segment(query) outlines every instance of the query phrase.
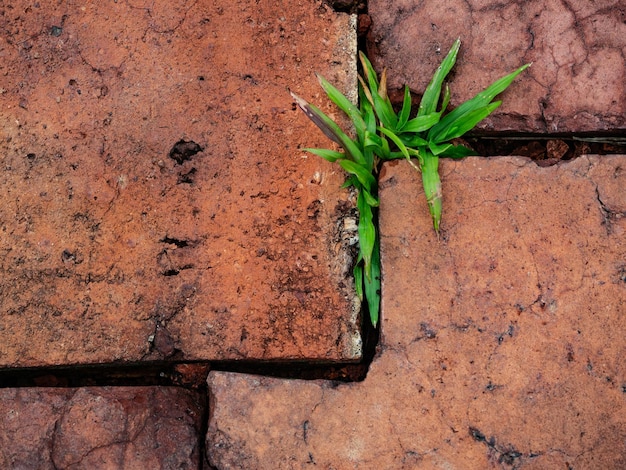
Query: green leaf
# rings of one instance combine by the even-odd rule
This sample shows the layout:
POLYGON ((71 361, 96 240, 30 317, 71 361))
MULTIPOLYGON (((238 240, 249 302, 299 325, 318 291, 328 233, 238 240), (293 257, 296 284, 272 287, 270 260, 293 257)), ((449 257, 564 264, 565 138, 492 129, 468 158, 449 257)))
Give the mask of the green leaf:
POLYGON ((389 145, 388 141, 384 138, 382 138, 382 147, 380 155, 379 155, 382 160, 387 159, 390 152, 391 151, 389 145))
POLYGON ((363 72, 368 83, 368 86, 363 88, 367 88, 373 97, 374 94, 378 94, 378 81, 376 73, 373 68, 371 63, 364 53, 360 51, 359 56, 361 63, 363 67, 363 72))
POLYGON ((359 192, 357 200, 357 207, 359 211, 359 220, 358 224, 359 244, 360 252, 364 262, 364 270, 366 280, 371 280, 372 272, 371 262, 376 238, 376 230, 373 221, 373 216, 372 209, 367 203, 363 192, 359 192))
POLYGON ((440 117, 445 111, 449 103, 450 99, 450 91, 448 86, 446 85, 443 99, 441 108, 439 112, 440 117))
POLYGON ((436 144, 432 142, 428 144, 429 151, 430 150, 434 156, 439 156, 455 158, 461 158, 472 155, 477 155, 473 150, 462 145, 455 145, 451 143, 447 142, 442 144, 436 144))
POLYGON ((373 94, 374 102, 374 106, 376 114, 383 125, 388 128, 392 129, 396 129, 398 118, 388 98, 384 99, 377 94, 373 94))
POLYGON ((391 130, 379 126, 378 130, 386 136, 397 146, 400 151, 405 157, 405 158, 410 159, 408 151, 406 147, 399 137, 394 134, 391 130))
POLYGON ((449 121, 436 132, 434 126, 428 134, 428 139, 430 143, 439 143, 460 137, 473 128, 481 121, 495 110, 501 104, 500 100, 483 107, 471 110, 460 116, 455 121, 449 121), (431 131, 433 134, 431 137, 431 131))
POLYGON ((355 290, 358 297, 360 301, 363 301, 363 265, 358 260, 353 269, 353 273, 355 284, 355 290))
POLYGON ((366 126, 360 111, 352 102, 335 87, 331 84, 322 76, 318 74, 317 77, 320 84, 328 96, 349 118, 352 122, 359 137, 360 140, 366 128, 366 126))
POLYGON ((374 197, 370 192, 363 188, 361 190, 365 199, 366 203, 371 207, 378 207, 379 205, 379 200, 374 197))
POLYGON ((343 159, 347 156, 343 153, 328 149, 307 148, 302 149, 305 151, 321 157, 330 162, 334 162, 337 160, 343 159))
POLYGON ((440 95, 443 81, 448 74, 455 63, 460 46, 460 39, 457 39, 454 43, 449 52, 435 72, 431 81, 427 87, 421 100, 418 112, 418 116, 422 116, 430 114, 436 111, 440 95))
POLYGON ((375 328, 377 325, 379 320, 379 316, 381 293, 381 268, 379 242, 377 238, 372 251, 371 268, 371 276, 368 280, 367 276, 363 279, 365 291, 365 296, 367 300, 371 323, 375 328))
POLYGON ((378 134, 367 131, 364 138, 363 145, 364 148, 381 149, 383 145, 382 139, 378 134))
POLYGON ((358 180, 355 176, 352 175, 351 174, 341 186, 341 190, 347 188, 351 186, 360 187, 358 180))
POLYGON ((404 133, 409 133, 407 132, 415 133, 422 132, 428 130, 440 120, 441 112, 435 112, 427 115, 418 116, 408 121, 404 127, 400 130, 404 133))
POLYGON ((407 135, 403 133, 399 136, 407 148, 412 147, 419 147, 428 145, 428 141, 424 139, 418 135, 407 135))
POLYGON ((345 134, 337 124, 314 105, 310 104, 292 92, 290 92, 292 96, 300 108, 305 114, 329 139, 343 147, 346 153, 350 158, 359 163, 365 163, 364 157, 361 151, 352 139, 345 134))
POLYGON ((398 116, 398 120, 396 129, 399 131, 404 131, 404 126, 407 124, 411 109, 411 98, 409 86, 405 86, 404 98, 402 107, 400 112, 398 116))
POLYGON ((460 158, 466 157, 472 155, 478 155, 475 151, 462 145, 453 145, 448 143, 441 145, 431 143, 429 146, 430 150, 436 155, 441 157, 460 158), (437 151, 433 150, 437 148, 437 151))
POLYGON ((461 119, 466 115, 474 112, 478 109, 487 107, 496 96, 505 90, 520 73, 530 66, 530 64, 525 64, 512 73, 497 80, 484 90, 480 92, 473 98, 463 103, 448 114, 436 125, 429 131, 428 139, 432 141, 439 142, 446 140, 440 137, 445 129, 449 129, 452 123, 461 119))
POLYGON ((377 121, 376 118, 372 103, 367 100, 365 90, 360 85, 361 106, 361 110, 366 126, 366 130, 371 134, 375 134, 376 132, 377 121))
POLYGON ((374 107, 374 102, 372 94, 367 85, 361 76, 358 76, 360 95, 359 93, 361 104, 365 103, 369 103, 370 107, 374 107))
POLYGON ((428 146, 429 150, 433 153, 433 155, 437 156, 443 153, 451 147, 454 146, 450 143, 436 144, 432 142, 429 142, 428 146))
POLYGON ((442 212, 442 202, 441 183, 438 171, 438 157, 432 154, 427 149, 422 149, 421 153, 423 154, 422 179, 425 193, 434 228, 438 233, 442 212))
POLYGON ((352 161, 343 159, 339 161, 340 166, 346 171, 351 174, 355 175, 358 180, 364 188, 371 192, 373 188, 375 188, 377 183, 375 178, 372 174, 370 170, 352 161))
POLYGON ((406 158, 404 154, 402 152, 398 151, 393 151, 395 152, 390 152, 389 156, 383 160, 391 160, 400 159, 404 159, 406 158))
POLYGON ((386 73, 384 70, 382 76, 380 83, 379 82, 376 73, 367 57, 361 52, 358 53, 363 67, 363 71, 368 84, 360 77, 360 83, 367 98, 373 106, 378 118, 384 126, 395 129, 398 121, 397 115, 394 111, 386 92, 386 73))

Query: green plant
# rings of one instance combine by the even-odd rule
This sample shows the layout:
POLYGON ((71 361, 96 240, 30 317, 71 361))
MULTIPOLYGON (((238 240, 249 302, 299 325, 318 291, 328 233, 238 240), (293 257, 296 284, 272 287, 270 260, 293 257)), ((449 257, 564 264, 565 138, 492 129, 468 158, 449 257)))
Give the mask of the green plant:
POLYGON ((518 75, 531 64, 526 64, 494 83, 471 99, 444 115, 451 97, 447 85, 441 98, 443 82, 455 63, 460 45, 458 38, 432 78, 423 95, 415 116, 410 118, 412 104, 409 87, 405 86, 402 108, 396 113, 387 94, 386 69, 382 72, 380 80, 366 56, 360 53, 363 76, 359 76, 359 108, 321 76, 317 78, 328 96, 350 119, 354 128, 354 137, 350 137, 331 119, 318 108, 291 92, 299 107, 322 131, 331 140, 342 147, 343 151, 310 148, 304 149, 331 162, 337 162, 350 175, 343 187, 354 186, 357 192, 359 254, 353 270, 357 294, 361 300, 366 299, 372 324, 377 326, 380 304, 380 270, 379 239, 375 222, 375 209, 379 206, 376 174, 381 161, 405 157, 421 174, 427 202, 435 231, 439 232, 442 209, 442 194, 438 167, 439 157, 461 158, 475 153, 471 149, 451 142, 472 129, 500 105, 502 101, 493 101, 495 97, 506 89, 518 75), (417 158, 418 166, 412 162, 411 158, 417 158))

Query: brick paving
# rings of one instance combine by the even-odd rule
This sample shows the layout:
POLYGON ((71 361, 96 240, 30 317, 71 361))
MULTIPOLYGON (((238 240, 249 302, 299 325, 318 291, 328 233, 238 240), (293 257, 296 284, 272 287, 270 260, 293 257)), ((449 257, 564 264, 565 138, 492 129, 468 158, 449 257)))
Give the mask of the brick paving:
POLYGON ((0 390, 0 467, 4 469, 134 469, 198 469, 201 462, 200 432, 204 415, 204 398, 196 393, 173 387, 86 387, 82 388, 28 388, 0 390))
POLYGON ((527 159, 510 157, 443 162, 444 212, 441 240, 433 232, 419 176, 406 162, 386 164, 380 177, 383 284, 382 335, 380 350, 363 382, 342 384, 325 381, 287 381, 212 370, 208 380, 212 406, 206 452, 215 468, 307 468, 311 465, 336 469, 369 468, 537 469, 558 468, 589 469, 620 469, 626 464, 626 409, 624 405, 626 330, 622 319, 626 302, 624 263, 626 256, 626 197, 624 193, 626 156, 585 157, 544 169, 527 159))
MULTIPOLYGON (((316 71, 347 90, 355 88, 355 17, 334 12, 322 2, 181 2, 109 2, 83 5, 16 2, 0 6, 0 151, 4 172, 0 187, 5 196, 0 208, 0 373, 26 367, 202 361, 179 366, 181 385, 197 385, 213 360, 271 360, 354 361, 362 355, 359 323, 349 271, 351 261, 342 219, 355 215, 351 196, 338 188, 344 176, 331 165, 304 155, 299 148, 329 144, 291 103, 287 87, 319 105, 326 102, 313 76, 316 71)), ((626 467, 626 427, 623 312, 626 302, 624 156, 589 156, 545 168, 517 157, 442 162, 444 213, 441 239, 434 236, 417 174, 404 162, 387 164, 381 173, 381 224, 384 279, 380 346, 365 381, 353 383, 280 379, 212 370, 207 391, 168 387, 0 388, 0 468, 421 468, 616 469, 626 467)), ((376 67, 388 66, 391 95, 406 81, 418 95, 448 47, 459 35, 464 43, 450 84, 455 105, 497 77, 530 60, 534 66, 507 91, 503 105, 482 127, 493 132, 620 132, 626 128, 624 9, 620 2, 553 1, 495 4, 480 2, 371 2, 368 51, 376 67)))
POLYGON ((587 0, 543 0, 496 2, 477 0, 423 1, 404 1, 370 0, 367 5, 373 22, 368 37, 368 52, 378 68, 388 67, 389 86, 392 90, 409 84, 414 92, 421 93, 455 38, 461 38, 462 44, 450 89, 454 106, 471 97, 493 81, 525 63, 533 62, 532 67, 509 88, 501 110, 485 120, 480 126, 483 130, 539 133, 588 132, 626 130, 626 26, 626 5, 621 1, 592 2, 587 0))
POLYGON ((349 248, 342 240, 343 217, 353 211, 349 194, 339 190, 343 176, 319 158, 305 158, 300 145, 324 145, 324 136, 312 133, 293 106, 287 88, 306 96, 320 96, 315 70, 347 89, 355 89, 355 19, 312 3, 286 12, 272 1, 178 2, 103 2, 87 5, 20 2, 2 9, 0 111, 3 174, 0 190, 6 199, 0 208, 2 305, 0 367, 16 367, 166 360, 276 359, 357 360, 361 353, 358 306, 349 276, 349 248))

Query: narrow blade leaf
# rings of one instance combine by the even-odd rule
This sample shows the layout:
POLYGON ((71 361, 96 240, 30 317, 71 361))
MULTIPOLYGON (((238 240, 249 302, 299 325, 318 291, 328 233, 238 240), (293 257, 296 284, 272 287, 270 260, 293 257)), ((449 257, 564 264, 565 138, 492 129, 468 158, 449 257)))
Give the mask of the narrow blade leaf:
POLYGON ((374 105, 375 111, 382 124, 386 127, 390 129, 396 129, 398 118, 388 98, 384 99, 377 94, 373 94, 374 101, 374 105))
POLYGON ((358 187, 360 187, 358 180, 354 175, 350 175, 346 180, 341 186, 341 190, 347 188, 351 186, 358 187))
MULTIPOLYGON (((530 66, 530 64, 526 64, 510 74, 497 80, 484 90, 480 92, 473 98, 463 103, 448 114, 436 125, 429 131, 429 140, 435 140, 430 138, 443 135, 441 130, 449 128, 451 123, 458 120, 467 114, 475 111, 476 109, 483 108, 490 104, 493 99, 507 88, 520 73, 530 66)), ((435 141, 442 142, 441 137, 435 141)))
MULTIPOLYGON (((472 110, 458 117, 456 120, 448 122, 448 126, 440 128, 438 132, 432 134, 429 133, 428 138, 430 142, 436 144, 460 137, 473 128, 481 121, 494 111, 501 103, 501 101, 496 101, 486 106, 472 110)), ((434 132, 434 127, 430 132, 434 132)))
POLYGON ((405 157, 406 159, 410 159, 408 151, 406 147, 399 137, 394 134, 391 130, 379 126, 378 130, 386 136, 395 144, 405 157))
POLYGON ((356 177, 363 187, 371 193, 376 186, 376 181, 375 177, 371 174, 370 170, 352 161, 343 159, 339 161, 340 166, 346 171, 351 174, 355 175, 356 177))
POLYGON ((290 92, 292 96, 300 108, 305 114, 329 139, 343 147, 349 157, 355 161, 360 163, 364 163, 364 156, 353 140, 345 134, 335 122, 323 113, 320 109, 304 100, 294 93, 290 92))
POLYGON ((358 297, 360 301, 363 301, 363 267, 361 263, 357 262, 353 269, 353 273, 355 284, 355 290, 358 297))
POLYGON ((403 133, 399 136, 407 148, 410 147, 420 147, 428 145, 428 141, 417 135, 408 135, 403 133))
POLYGON ((381 293, 381 273, 380 252, 378 239, 376 239, 373 249, 371 263, 371 276, 368 280, 367 276, 363 279, 365 291, 365 296, 367 300, 371 323, 375 328, 377 325, 379 320, 379 316, 381 293))
POLYGON ((422 178, 425 194, 435 231, 439 232, 440 223, 442 211, 442 198, 441 183, 438 171, 438 157, 425 150, 423 150, 424 155, 422 169, 422 178))
POLYGON ((409 133, 407 132, 416 133, 426 131, 439 122, 441 113, 437 112, 425 115, 418 116, 408 121, 405 126, 401 130, 405 133, 409 133))
POLYGON ((376 239, 376 232, 373 220, 372 208, 368 205, 362 192, 359 192, 359 195, 357 199, 357 207, 359 211, 359 217, 358 228, 360 252, 364 262, 364 272, 366 280, 371 280, 372 273, 371 266, 372 255, 376 239))
POLYGON ((444 157, 448 157, 456 159, 467 157, 467 156, 478 155, 475 151, 469 148, 462 145, 451 145, 440 153, 439 156, 444 157))
POLYGON ((363 67, 363 72, 368 83, 368 88, 372 95, 378 94, 378 82, 376 73, 373 68, 371 63, 368 59, 363 52, 359 52, 359 56, 361 63, 363 67))
POLYGON ((435 72, 431 81, 427 87, 422 98, 418 112, 418 116, 428 115, 436 111, 441 91, 442 84, 445 78, 455 64, 460 45, 460 39, 457 39, 454 43, 449 52, 435 72))
POLYGON ((396 129, 399 131, 404 131, 404 126, 407 124, 411 109, 411 96, 409 87, 405 86, 404 96, 403 103, 401 110, 398 116, 398 120, 396 129))
POLYGON ((317 77, 320 84, 328 96, 349 118, 352 122, 360 139, 365 129, 365 124, 360 111, 352 102, 335 87, 322 76, 318 74, 317 77))
POLYGON ((363 188, 361 190, 365 199, 366 203, 371 207, 378 207, 379 205, 379 200, 374 197, 370 192, 363 188))
POLYGON ((328 149, 314 148, 304 148, 303 150, 318 156, 330 162, 334 162, 338 160, 342 159, 347 156, 343 153, 328 149))

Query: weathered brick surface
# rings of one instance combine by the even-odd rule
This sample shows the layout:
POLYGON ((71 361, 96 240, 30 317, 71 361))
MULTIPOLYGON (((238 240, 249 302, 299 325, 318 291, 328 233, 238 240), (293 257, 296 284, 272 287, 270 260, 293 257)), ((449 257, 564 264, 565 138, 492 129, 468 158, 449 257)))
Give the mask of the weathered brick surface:
POLYGON ((451 84, 452 104, 456 105, 471 97, 494 80, 529 62, 534 63, 503 96, 503 107, 479 126, 483 130, 557 133, 626 129, 626 4, 619 0, 596 1, 582 0, 541 0, 500 2, 481 0, 418 1, 414 0, 372 0, 367 4, 372 23, 368 44, 369 53, 378 68, 389 67, 389 82, 392 89, 409 84, 414 93, 422 93, 436 68, 456 38, 460 37, 463 42, 451 84))
POLYGON ((385 165, 381 177, 381 237, 384 274, 381 351, 364 382, 338 385, 328 382, 287 381, 211 371, 208 381, 212 399, 206 449, 211 463, 218 468, 366 468, 541 469, 552 468, 617 469, 626 467, 625 346, 626 268, 626 156, 587 157, 542 169, 529 160, 513 157, 442 162, 444 201, 443 229, 439 241, 433 232, 419 176, 405 161, 385 165))
POLYGON ((198 469, 200 462, 200 433, 203 410, 198 401, 199 396, 182 389, 161 387, 113 387, 103 388, 59 389, 42 388, 0 389, 0 467, 4 469, 153 469, 198 469))
POLYGON ((314 71, 349 89, 355 86, 355 19, 333 12, 319 2, 225 1, 177 2, 13 2, 0 6, 0 160, 2 165, 0 219, 0 367, 171 359, 289 359, 350 360, 360 356, 360 339, 352 283, 346 276, 350 259, 341 237, 342 220, 353 204, 339 188, 344 176, 319 158, 307 158, 298 147, 328 144, 293 104, 287 87, 314 101, 320 94, 314 71))

